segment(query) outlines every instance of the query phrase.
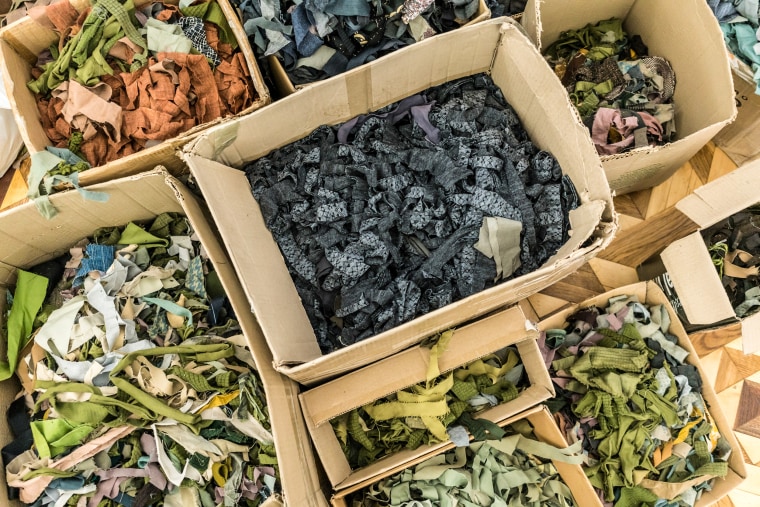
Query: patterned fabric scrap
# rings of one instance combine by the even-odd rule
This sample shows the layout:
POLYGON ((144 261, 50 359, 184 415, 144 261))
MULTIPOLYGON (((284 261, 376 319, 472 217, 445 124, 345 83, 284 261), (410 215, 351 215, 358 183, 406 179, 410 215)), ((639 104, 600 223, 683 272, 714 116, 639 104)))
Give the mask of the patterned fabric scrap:
POLYGON ((753 206, 729 217, 706 229, 701 232, 729 299, 738 317, 745 318, 757 312, 760 308, 760 208, 753 206))
POLYGON ((756 0, 707 0, 708 4, 720 23, 720 27, 723 33, 723 37, 727 47, 736 57, 751 68, 754 80, 757 84, 755 93, 760 95, 760 43, 760 7, 756 0))
POLYGON ((303 139, 279 149, 244 167, 267 226, 280 248, 322 350, 327 353, 366 338, 507 280, 534 271, 550 258, 568 238, 568 212, 581 204, 570 178, 564 175, 555 157, 533 145, 517 117, 489 76, 481 74, 443 84, 370 114, 333 127, 321 126, 303 139))
POLYGON ((677 338, 669 333, 670 317, 663 305, 649 306, 628 295, 610 298, 606 308, 589 307, 568 318, 568 328, 546 331, 540 343, 558 394, 549 404, 569 442, 581 442, 586 459, 585 472, 602 498, 618 507, 659 506, 677 507, 693 506, 703 491, 710 491, 713 478, 726 476, 731 447, 718 430, 701 393, 702 380, 696 367, 685 362, 689 353, 677 344, 677 338))
POLYGON ((182 8, 156 2, 137 10, 131 0, 100 0, 80 16, 67 0, 47 7, 47 16, 40 16, 41 23, 54 23, 62 39, 39 55, 28 86, 35 94, 43 127, 53 146, 67 149, 82 160, 76 171, 103 165, 179 135, 196 126, 239 113, 252 104, 256 94, 247 65, 221 9, 213 0, 182 8))
MULTIPOLYGON (((67 255, 34 267, 31 271, 48 285, 47 297, 26 334, 34 345, 21 359, 17 373, 25 390, 7 415, 16 440, 1 450, 11 495, 36 506, 116 507, 181 506, 256 506, 279 489, 277 461, 263 388, 252 357, 215 272, 186 218, 167 212, 144 226, 108 227, 75 244, 67 255)), ((21 298, 12 297, 11 312, 21 298)))
POLYGON ((552 461, 579 464, 582 460, 579 444, 561 450, 536 440, 529 422, 521 420, 505 428, 503 438, 473 443, 430 458, 417 465, 382 480, 348 496, 349 507, 439 507, 445 507, 458 505, 477 506, 533 507, 574 507, 576 503, 571 491, 560 476, 552 461))
POLYGON ((444 349, 453 332, 448 331, 436 338, 436 344, 431 352, 433 366, 425 382, 397 392, 333 419, 331 423, 351 467, 355 469, 367 466, 378 459, 404 449, 415 449, 420 446, 452 440, 458 446, 469 445, 468 431, 478 440, 502 438, 503 432, 499 427, 485 419, 473 419, 470 414, 514 400, 528 384, 518 353, 514 347, 509 347, 454 370, 447 374, 438 376, 437 358, 440 350, 444 349))
POLYGON ((576 29, 562 32, 557 40, 546 49, 545 57, 555 71, 591 133, 592 139, 600 155, 618 154, 635 148, 665 144, 673 140, 675 135, 674 108, 672 101, 675 88, 675 75, 669 62, 661 57, 648 55, 648 49, 639 36, 631 36, 622 29, 622 20, 614 18, 576 29))
POLYGON ((272 0, 234 0, 252 46, 264 69, 268 68, 266 57, 274 54, 282 64, 291 83, 298 85, 320 80, 339 74, 413 43, 437 34, 458 28, 476 17, 479 6, 479 0, 392 0, 383 2, 364 0, 313 0, 280 2, 272 0))

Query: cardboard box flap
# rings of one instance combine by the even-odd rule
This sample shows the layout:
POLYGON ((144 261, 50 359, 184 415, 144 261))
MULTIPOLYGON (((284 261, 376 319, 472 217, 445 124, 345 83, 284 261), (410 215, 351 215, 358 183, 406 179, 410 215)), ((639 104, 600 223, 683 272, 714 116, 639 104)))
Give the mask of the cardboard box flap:
POLYGON ((226 244, 233 264, 237 271, 252 274, 241 279, 244 290, 266 336, 278 337, 275 343, 270 341, 275 364, 279 365, 310 361, 321 356, 321 352, 314 337, 314 333, 303 306, 292 306, 292 301, 301 301, 280 252, 264 222, 246 176, 244 172, 192 155, 186 155, 186 160, 194 177, 202 189, 220 233, 226 244), (263 286, 269 289, 265 292, 254 290, 254 286, 263 286), (270 248, 260 248, 262 242, 271 243, 270 248), (254 257, 250 252, 258 252, 254 257), (281 358, 288 358, 286 363, 281 358))
POLYGON ((673 243, 662 252, 660 256, 668 272, 690 323, 695 324, 710 324, 734 317, 735 313, 729 301, 700 233, 697 232, 673 243))
MULTIPOLYGON (((310 425, 317 426, 328 423, 333 418, 378 399, 425 380, 430 357, 430 348, 418 346, 375 363, 303 393, 300 398, 305 417, 310 425)), ((501 348, 526 339, 536 339, 538 333, 526 326, 526 319, 521 309, 516 306, 509 309, 455 330, 448 347, 438 360, 439 369, 442 374, 473 361, 496 350, 495 342, 500 342, 501 348)))
MULTIPOLYGON (((560 248, 555 255, 548 259, 544 265, 550 265, 568 257, 574 252, 580 249, 585 242, 594 235, 601 220, 603 215, 607 209, 607 203, 599 200, 584 203, 578 208, 569 212, 569 218, 571 226, 568 239, 560 248)), ((596 242, 599 243, 603 240, 601 238, 596 242)))
POLYGON ((760 313, 756 313, 741 320, 741 324, 743 351, 746 354, 753 354, 760 351, 760 313))
POLYGON ((706 228, 731 215, 759 202, 760 198, 758 191, 760 187, 760 160, 747 164, 699 188, 676 204, 676 208, 687 216, 702 228, 706 228))

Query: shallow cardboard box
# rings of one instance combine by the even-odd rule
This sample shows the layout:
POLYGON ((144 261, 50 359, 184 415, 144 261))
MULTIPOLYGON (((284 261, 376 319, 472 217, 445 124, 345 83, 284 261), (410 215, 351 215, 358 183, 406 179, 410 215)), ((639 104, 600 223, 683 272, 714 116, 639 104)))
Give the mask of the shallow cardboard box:
MULTIPOLYGON (((546 407, 541 404, 509 418, 499 424, 505 426, 526 418, 532 427, 538 440, 563 449, 567 444, 546 407)), ((580 466, 556 461, 552 461, 559 474, 571 491, 578 507, 601 507, 602 504, 580 466)), ((332 507, 350 507, 346 498, 352 493, 369 486, 375 482, 390 476, 415 465, 438 454, 445 452, 455 446, 449 443, 432 453, 422 456, 403 464, 384 471, 377 477, 367 480, 335 493, 332 498, 332 507)))
POLYGON ((557 39, 562 31, 581 28, 587 24, 615 17, 624 19, 624 29, 630 34, 639 34, 649 49, 649 54, 664 57, 669 60, 675 72, 676 82, 674 98, 677 140, 664 146, 636 149, 622 154, 601 156, 602 162, 611 187, 618 195, 654 186, 664 181, 686 162, 726 125, 737 116, 730 70, 721 31, 713 13, 703 0, 606 0, 602 2, 594 0, 528 0, 522 22, 531 38, 542 51, 557 39), (676 33, 692 33, 700 36, 687 39, 676 37, 676 33))
POLYGON ((731 159, 735 164, 740 165, 760 155, 760 96, 756 92, 757 85, 753 79, 753 73, 749 66, 739 60, 733 55, 729 53, 729 60, 732 66, 732 74, 734 86, 735 100, 738 114, 735 121, 723 129, 715 136, 714 141, 731 159))
POLYGON ((273 354, 276 369, 302 383, 309 384, 355 369, 404 349, 437 332, 529 296, 573 272, 610 242, 616 226, 609 189, 599 160, 584 126, 580 123, 565 93, 534 47, 513 21, 501 18, 434 37, 332 79, 314 85, 246 117, 210 130, 185 148, 184 157, 209 206, 273 354), (459 301, 363 341, 323 356, 279 249, 265 225, 244 172, 234 169, 304 136, 322 124, 336 124, 377 109, 435 85, 480 72, 489 72, 521 119, 536 145, 554 154, 579 191, 583 206, 571 213, 572 237, 542 268, 459 301))
MULTIPOLYGON (((445 447, 446 443, 424 446, 411 450, 405 450, 383 457, 372 464, 352 471, 330 422, 334 418, 405 388, 425 381, 429 362, 430 348, 419 345, 303 393, 299 397, 306 422, 319 457, 334 489, 340 490, 364 481, 377 479, 378 474, 445 447)), ((456 329, 447 348, 439 357, 438 365, 442 375, 510 345, 515 345, 529 383, 516 399, 482 411, 476 416, 496 423, 538 404, 555 394, 536 342, 537 333, 518 305, 509 309, 456 329)))
MULTIPOLYGON (((23 140, 30 153, 43 151, 51 143, 42 126, 34 95, 27 86, 37 54, 59 40, 58 34, 26 16, 0 30, 0 63, 7 94, 23 140)), ((174 173, 182 172, 184 168, 175 151, 212 124, 228 121, 230 117, 199 125, 181 135, 99 167, 94 167, 79 174, 79 184, 85 186, 135 174, 162 165, 174 173)), ((249 113, 270 103, 271 99, 244 31, 227 0, 216 0, 223 10, 247 64, 258 99, 239 115, 249 113)), ((72 5, 80 12, 91 6, 89 0, 70 0, 72 5)), ((138 8, 148 0, 134 0, 138 8)), ((177 4, 177 0, 167 0, 171 4, 177 4)))
MULTIPOLYGON (((274 55, 270 55, 267 59, 270 69, 273 81, 279 93, 284 97, 294 93, 298 90, 305 88, 314 84, 313 82, 300 85, 294 85, 290 80, 280 60, 274 55)), ((487 20, 491 17, 491 12, 484 0, 479 0, 478 9, 474 18, 462 26, 465 27, 487 20)))
POLYGON ((747 472, 741 449, 721 407, 715 391, 703 369, 699 358, 680 321, 665 295, 655 282, 650 281, 633 284, 610 291, 563 310, 539 322, 537 327, 542 331, 549 329, 566 327, 566 319, 580 309, 592 306, 607 306, 609 298, 620 295, 636 295, 640 302, 650 305, 665 305, 671 320, 669 332, 678 338, 678 344, 689 352, 686 362, 695 366, 703 379, 702 395, 720 432, 728 441, 732 449, 732 453, 729 459, 729 469, 726 478, 716 478, 711 491, 703 493, 700 499, 695 503, 695 507, 705 507, 718 501, 743 482, 747 476, 747 472))
MULTIPOLYGON (((695 232, 673 243, 664 249, 660 256, 680 301, 689 324, 716 328, 734 324, 738 319, 727 296, 700 232, 695 232)), ((685 214, 702 229, 706 228, 760 201, 760 160, 745 165, 701 187, 677 203, 676 207, 685 214)), ((760 352, 760 312, 741 319, 744 353, 760 352)))
MULTIPOLYGON (((50 199, 60 212, 51 220, 44 219, 30 202, 9 210, 0 217, 0 305, 5 304, 5 290, 15 283, 16 268, 27 268, 67 252, 73 243, 92 234, 99 227, 123 225, 131 221, 148 220, 163 212, 177 212, 187 216, 215 267, 244 332, 259 370, 266 393, 279 464, 284 498, 288 505, 321 507, 328 504, 319 486, 314 456, 297 400, 299 388, 296 383, 276 373, 271 366, 271 354, 253 317, 248 310, 244 294, 223 249, 197 201, 182 184, 161 169, 144 174, 96 185, 94 189, 108 192, 111 196, 108 203, 85 202, 74 192, 55 194, 50 199)), ((0 383, 0 408, 5 409, 20 389, 16 378, 0 383)), ((4 415, 0 420, 0 446, 6 445, 12 438, 4 415)), ((4 467, 0 465, 0 505, 8 505, 4 467)))

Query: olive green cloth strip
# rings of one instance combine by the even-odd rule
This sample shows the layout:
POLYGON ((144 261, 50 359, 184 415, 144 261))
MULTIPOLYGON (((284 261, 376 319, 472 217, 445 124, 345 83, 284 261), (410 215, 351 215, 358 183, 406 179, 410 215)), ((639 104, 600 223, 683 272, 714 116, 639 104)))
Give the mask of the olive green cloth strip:
POLYGON ((31 337, 34 321, 44 302, 48 285, 48 279, 42 276, 22 270, 18 270, 17 281, 13 301, 7 320, 7 344, 7 361, 0 361, 0 380, 5 380, 11 377, 18 366, 19 354, 31 337))

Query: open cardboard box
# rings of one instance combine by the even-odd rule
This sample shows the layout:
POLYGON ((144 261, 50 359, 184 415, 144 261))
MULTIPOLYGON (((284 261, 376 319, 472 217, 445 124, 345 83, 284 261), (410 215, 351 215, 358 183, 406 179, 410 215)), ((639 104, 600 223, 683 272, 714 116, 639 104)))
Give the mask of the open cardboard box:
MULTIPOLYGON (((689 324, 715 328, 733 324, 741 320, 744 353, 760 352, 760 312, 738 320, 732 307, 700 232, 695 232, 674 242, 661 252, 660 257, 676 293, 689 324)), ((682 212, 702 229, 706 228, 760 201, 760 160, 743 166, 699 188, 676 204, 676 208, 682 212)))
POLYGON ((587 300, 579 304, 573 305, 539 322, 538 326, 541 331, 566 327, 568 317, 580 309, 592 306, 606 307, 611 297, 622 295, 636 295, 640 302, 650 305, 664 305, 671 319, 669 333, 677 337, 679 345, 689 352, 686 362, 696 367, 703 381, 702 395, 720 432, 728 441, 732 449, 727 477, 723 478, 716 478, 711 491, 705 491, 696 503, 694 507, 705 507, 718 501, 743 482, 747 475, 742 451, 721 407, 715 391, 703 369, 697 354, 682 325, 668 299, 655 282, 641 282, 616 289, 587 300))
MULTIPOLYGON (((365 467, 352 470, 330 422, 333 418, 411 386, 425 381, 430 357, 430 348, 419 345, 305 392, 299 396, 306 423, 323 466, 334 489, 339 490, 370 480, 376 480, 379 474, 447 446, 446 442, 398 452, 384 457, 365 467)), ((555 394, 536 342, 537 334, 518 305, 454 330, 448 346, 438 359, 439 369, 442 375, 510 345, 515 345, 530 386, 521 391, 516 399, 479 412, 476 416, 496 423, 538 404, 555 394)))
MULTIPOLYGON (((272 80, 277 88, 277 91, 284 97, 294 93, 298 90, 305 88, 314 84, 314 82, 301 85, 294 85, 290 80, 288 75, 279 59, 276 55, 271 55, 266 58, 270 68, 272 80)), ((469 26, 487 20, 491 17, 491 12, 484 0, 479 0, 478 9, 473 19, 461 26, 464 27, 469 26)))
MULTIPOLYGON (((517 415, 508 418, 498 425, 503 427, 525 418, 533 428, 534 433, 538 440, 563 449, 567 444, 546 407, 542 406, 536 406, 517 415)), ((602 504, 580 466, 556 461, 552 461, 559 474, 571 491, 578 507, 601 507, 602 504)), ((384 471, 378 476, 373 479, 369 479, 337 492, 332 497, 332 507, 351 507, 346 501, 351 494, 376 482, 417 464, 438 454, 445 452, 454 447, 453 443, 449 443, 436 451, 384 471)))
POLYGON ((541 52, 557 39, 562 31, 581 28, 588 24, 616 17, 624 20, 623 27, 631 35, 639 34, 649 49, 649 54, 666 58, 670 62, 675 74, 676 83, 673 101, 675 109, 676 141, 660 146, 635 149, 621 154, 601 156, 602 162, 611 187, 618 195, 651 187, 664 181, 685 163, 726 125, 734 120, 737 114, 729 64, 720 28, 716 19, 706 2, 699 0, 669 1, 646 0, 529 0, 521 21, 541 52), (700 36, 686 39, 675 36, 682 33, 698 34, 700 36))
MULTIPOLYGON (((271 355, 255 319, 248 310, 244 294, 223 249, 197 201, 182 184, 162 170, 158 169, 147 173, 96 185, 95 189, 109 192, 111 197, 108 203, 84 201, 74 191, 51 195, 51 200, 60 211, 52 220, 44 219, 30 202, 9 210, 0 216, 0 318, 4 318, 5 291, 13 285, 17 268, 25 269, 65 253, 76 241, 89 236, 99 227, 124 225, 131 221, 149 220, 163 212, 176 212, 187 216, 217 272, 246 337, 264 386, 279 465, 284 501, 290 505, 322 507, 328 503, 320 488, 314 456, 297 399, 299 389, 296 383, 276 373, 271 366, 271 355)), ((4 412, 19 390, 17 378, 0 383, 0 407, 4 412)), ((4 446, 13 439, 5 416, 0 418, 0 446, 4 446)), ((4 467, 0 463, 0 505, 11 505, 7 497, 4 467)), ((275 506, 280 501, 272 497, 275 506)))
MULTIPOLYGON (((39 24, 26 16, 0 30, 0 63, 8 98, 25 145, 30 153, 44 151, 51 143, 43 128, 34 94, 26 85, 31 78, 31 70, 39 53, 61 39, 58 33, 39 24)), ((176 155, 176 150, 213 124, 230 120, 232 116, 197 126, 181 135, 99 167, 94 167, 79 174, 79 185, 84 186, 139 173, 161 164, 175 174, 184 171, 184 166, 176 155)), ((217 2, 223 10, 245 60, 258 98, 237 116, 249 113, 270 103, 271 99, 245 33, 228 0, 211 0, 217 2)), ((70 0, 73 7, 81 12, 92 6, 90 0, 70 0)), ((134 0, 137 9, 149 0, 134 0)), ((177 0, 166 0, 170 4, 177 4, 177 0)))
POLYGON ((185 148, 183 156, 207 202, 272 352, 277 370, 302 383, 311 384, 357 368, 404 349, 437 332, 529 296, 574 272, 609 243, 617 226, 611 198, 598 156, 566 93, 519 26, 506 17, 463 28, 425 40, 335 78, 317 84, 246 117, 212 129, 185 148), (537 271, 495 286, 331 354, 323 355, 280 251, 265 223, 244 172, 239 170, 246 163, 301 138, 322 124, 335 124, 372 111, 438 84, 481 72, 488 72, 515 110, 535 144, 554 155, 579 192, 582 206, 570 214, 572 226, 571 239, 537 271))

